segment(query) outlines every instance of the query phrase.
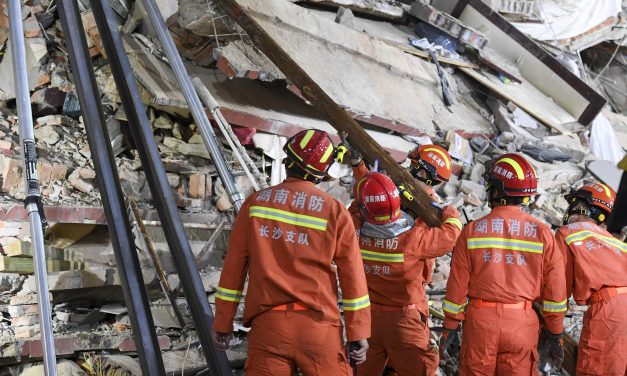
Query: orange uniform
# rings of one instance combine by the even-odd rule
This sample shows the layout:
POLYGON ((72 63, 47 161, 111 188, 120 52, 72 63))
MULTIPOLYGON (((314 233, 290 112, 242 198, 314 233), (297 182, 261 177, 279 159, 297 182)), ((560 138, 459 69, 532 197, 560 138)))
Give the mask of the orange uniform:
POLYGON ((349 214, 342 204, 307 181, 289 178, 284 183, 253 194, 245 202, 235 222, 216 296, 216 313, 213 330, 220 333, 232 332, 232 322, 241 297, 247 272, 249 277, 243 320, 246 326, 252 326, 249 336, 249 356, 247 362, 247 374, 260 375, 290 375, 297 366, 306 375, 344 375, 351 372, 342 348, 340 313, 338 307, 338 295, 334 262, 337 267, 346 322, 346 334, 349 342, 370 337, 370 304, 364 272, 353 224, 349 214))
MULTIPOLYGON (((428 313, 422 276, 424 260, 440 256, 451 250, 462 227, 457 210, 449 206, 443 210, 443 223, 441 227, 431 228, 418 218, 412 227, 398 236, 385 239, 360 234, 359 240, 372 306, 372 336, 369 340, 369 347, 366 362, 359 366, 357 372, 360 375, 381 376, 387 360, 391 360, 397 373, 401 375, 434 375, 437 368, 437 356, 429 345, 429 329, 427 323, 428 313)), ((349 208, 356 228, 361 229, 363 223, 356 203, 349 208)))
POLYGON ((583 328, 580 338, 577 368, 577 375, 627 376, 627 245, 614 237, 592 221, 572 223, 559 229, 556 235, 557 242, 563 253, 566 265, 566 279, 568 296, 572 293, 575 301, 580 305, 590 305, 584 317, 583 328))
POLYGON ((563 319, 566 308, 566 292, 563 259, 550 229, 538 220, 525 213, 517 206, 497 206, 490 214, 466 226, 455 246, 443 309, 445 313, 445 328, 454 330, 464 320, 461 356, 461 375, 523 375, 536 374, 537 346, 540 328, 538 319, 532 308, 532 301, 542 301, 547 330, 555 334, 563 332, 563 319))
MULTIPOLYGON (((419 307, 421 313, 428 317, 429 313, 428 299, 425 290, 426 285, 432 281, 433 269, 435 262, 435 258, 428 258, 426 259, 421 259, 415 266, 415 268, 422 271, 423 290, 424 294, 422 294, 418 303, 419 307)), ((353 167, 353 173, 355 181, 357 181, 367 174, 368 170, 364 162, 362 160, 358 165, 353 167)), ((423 188, 428 195, 432 197, 434 201, 439 201, 437 195, 432 187, 423 185, 423 188)), ((415 220, 422 222, 419 218, 415 220)), ((450 250, 452 246, 446 249, 450 250)), ((459 217, 458 213, 457 217, 459 217)), ((439 255, 435 257, 441 256, 439 255)))

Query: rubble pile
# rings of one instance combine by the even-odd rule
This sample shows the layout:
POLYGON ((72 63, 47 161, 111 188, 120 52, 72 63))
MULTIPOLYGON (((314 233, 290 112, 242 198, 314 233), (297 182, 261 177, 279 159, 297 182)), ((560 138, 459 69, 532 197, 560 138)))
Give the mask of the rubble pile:
MULTIPOLYGON (((582 126, 598 114, 606 101, 592 89, 579 92, 575 86, 587 85, 570 70, 577 70, 579 76, 620 77, 595 80, 612 105, 599 114, 615 129, 620 153, 627 147, 627 117, 617 93, 624 84, 624 47, 617 46, 621 59, 613 59, 599 40, 616 40, 614 27, 604 37, 598 30, 578 37, 565 34, 542 45, 553 53, 563 47, 567 53, 585 44, 584 64, 546 68, 541 58, 513 61, 481 28, 434 1, 414 2, 343 0, 308 1, 264 0, 268 9, 278 9, 271 18, 259 0, 240 0, 252 9, 257 22, 339 105, 350 113, 399 163, 405 163, 406 153, 421 144, 435 143, 446 147, 455 160, 454 176, 437 191, 443 203, 458 207, 466 223, 488 214, 484 176, 490 160, 506 152, 524 153, 539 175, 538 195, 527 210, 554 228, 560 226, 567 204, 563 197, 573 187, 592 179, 586 165, 600 158, 590 148, 600 138, 593 127, 582 126), (555 83, 544 86, 532 72, 550 70, 555 83), (445 90, 453 101, 445 104, 445 90)), ((44 206, 55 209, 48 234, 49 278, 57 352, 67 358, 58 364, 70 374, 95 374, 95 369, 106 369, 115 374, 141 375, 102 208, 102 202, 59 21, 53 0, 27 0, 23 7, 30 85, 44 206)), ((275 65, 247 33, 220 6, 219 0, 158 1, 169 29, 191 75, 200 78, 216 98, 241 143, 271 184, 282 180, 282 143, 295 132, 312 127, 336 133, 298 86, 275 65)), ((127 49, 172 191, 185 224, 209 300, 213 302, 233 218, 231 204, 182 95, 138 1, 111 0, 127 49)), ((37 303, 30 259, 26 219, 16 214, 25 196, 5 2, 0 0, 0 254, 0 310, 5 319, 0 322, 0 363, 21 376, 41 373, 37 303)), ((152 199, 88 2, 82 1, 82 18, 106 116, 106 123, 124 194, 138 203, 173 290, 178 291, 179 279, 152 204, 152 199)), ((159 277, 136 228, 137 246, 167 372, 205 368, 185 298, 179 293, 174 309, 159 287, 159 277), (178 321, 175 309, 181 312, 184 322, 178 321)), ((532 2, 492 1, 490 5, 517 25, 528 21, 547 22, 532 2)), ((451 256, 438 257, 428 291, 432 310, 441 313, 451 256)), ((241 324, 242 306, 228 356, 234 366, 241 369, 246 355, 246 329, 241 324)), ((353 179, 345 166, 343 178, 321 183, 320 187, 348 205, 351 199, 353 179)), ((254 189, 223 137, 219 135, 226 160, 242 193, 249 195, 254 189)), ((571 304, 565 324, 567 332, 578 340, 584 308, 571 304)), ((607 26, 624 24, 624 12, 601 21, 607 26)), ((454 361, 444 361, 440 374, 455 374, 454 361)), ((528 53, 520 37, 511 44, 528 53)), ((430 322, 432 327, 442 326, 435 313, 430 322)))

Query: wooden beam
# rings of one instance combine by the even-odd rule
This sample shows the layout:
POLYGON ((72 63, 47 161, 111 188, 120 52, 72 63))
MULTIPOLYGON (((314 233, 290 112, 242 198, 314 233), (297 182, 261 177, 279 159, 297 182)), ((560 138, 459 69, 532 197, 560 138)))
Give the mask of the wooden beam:
MULTIPOLYGON (((33 260, 30 258, 16 257, 0 256, 0 272, 27 274, 31 274, 34 272, 33 265, 33 260)), ((81 270, 85 269, 85 263, 76 261, 51 260, 47 260, 47 272, 53 272, 71 270, 81 270)))
POLYGON ((402 185, 413 195, 414 199, 409 201, 404 198, 405 204, 409 209, 431 226, 438 226, 441 222, 441 216, 438 210, 431 205, 432 199, 427 193, 423 191, 408 171, 403 168, 374 140, 370 137, 360 125, 325 92, 289 55, 278 43, 274 41, 262 27, 248 14, 246 9, 238 4, 237 0, 218 0, 222 7, 246 32, 255 44, 301 91, 303 95, 324 117, 338 132, 346 132, 352 145, 358 149, 369 163, 379 160, 379 165, 394 181, 398 185, 402 185))
MULTIPOLYGON (((21 241, 17 240, 3 246, 3 255, 11 257, 25 257, 32 258, 32 247, 30 241, 21 241)), ((46 259, 66 261, 83 261, 83 255, 72 250, 63 249, 52 247, 46 245, 44 249, 45 253, 46 259)))

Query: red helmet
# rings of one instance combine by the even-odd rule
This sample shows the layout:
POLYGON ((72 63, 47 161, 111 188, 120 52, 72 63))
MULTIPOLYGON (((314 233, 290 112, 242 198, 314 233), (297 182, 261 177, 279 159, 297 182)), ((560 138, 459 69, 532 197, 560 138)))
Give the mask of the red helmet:
POLYGON ((390 178, 380 173, 375 172, 371 172, 362 177, 355 186, 355 198, 367 222, 375 224, 385 224, 395 221, 401 216, 400 203, 400 194, 398 189, 390 178))
POLYGON ((571 204, 578 199, 582 200, 590 205, 595 206, 603 210, 606 214, 610 214, 612 212, 616 196, 615 191, 607 185, 598 183, 590 183, 583 186, 571 194, 566 195, 566 200, 571 204))
POLYGON ((523 157, 517 154, 509 153, 501 156, 493 163, 488 173, 488 182, 490 186, 495 188, 500 195, 516 197, 523 197, 534 196, 537 191, 537 175, 531 164, 523 157))
POLYGON ((411 172, 414 177, 429 185, 434 185, 442 182, 446 182, 449 180, 452 173, 452 160, 448 152, 440 146, 436 145, 423 145, 409 153, 408 157, 410 158, 413 167, 411 172), (418 176, 418 173, 421 169, 427 172, 428 177, 426 179, 418 176))
POLYGON ((335 150, 333 143, 326 132, 314 129, 310 129, 298 133, 288 140, 283 149, 290 159, 292 164, 295 164, 316 178, 321 178, 325 176, 328 169, 332 163, 335 150))

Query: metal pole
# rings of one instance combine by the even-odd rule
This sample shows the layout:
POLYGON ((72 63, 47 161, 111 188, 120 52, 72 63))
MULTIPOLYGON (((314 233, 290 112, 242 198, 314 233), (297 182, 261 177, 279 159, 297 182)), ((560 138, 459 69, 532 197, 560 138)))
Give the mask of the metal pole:
POLYGON ((44 245, 43 231, 47 224, 44 214, 36 165, 37 159, 28 82, 27 69, 21 7, 21 0, 8 0, 8 9, 14 80, 16 87, 16 98, 20 129, 20 141, 25 160, 24 173, 26 191, 25 206, 29 218, 35 278, 37 282, 36 286, 39 314, 40 329, 43 352, 44 371, 47 376, 57 376, 55 346, 51 318, 51 309, 47 276, 47 268, 44 245))
POLYGON ((240 164, 257 192, 261 189, 269 188, 265 178, 260 172, 234 133, 230 125, 226 120, 221 112, 219 105, 209 90, 197 76, 191 81, 194 87, 201 100, 209 109, 213 117, 233 151, 240 164))
POLYGON ((176 48, 161 14, 154 0, 142 0, 144 7, 167 57, 170 65, 174 72, 193 117, 201 132, 201 135, 209 152, 231 202, 234 206, 237 215, 244 201, 244 197, 239 193, 233 177, 220 150, 215 134, 210 124, 201 102, 195 90, 187 73, 179 53, 176 48))
POLYGON ((231 375, 230 367, 225 353, 217 351, 214 346, 211 334, 214 317, 188 240, 161 160, 159 151, 154 139, 151 126, 146 114, 145 106, 142 102, 120 34, 109 2, 105 0, 91 1, 92 9, 104 48, 106 52, 115 82, 128 118, 130 132, 136 145, 161 223, 170 250, 189 305, 196 330, 208 365, 214 375, 231 375))
POLYGON ((66 42, 72 74, 80 103, 91 154, 96 172, 97 181, 101 196, 118 268, 125 301, 129 312, 135 344, 139 355, 139 360, 143 375, 157 376, 165 375, 165 371, 144 284, 129 217, 119 179, 103 112, 101 107, 100 96, 86 42, 85 34, 76 0, 58 0, 57 4, 64 38, 66 42))

